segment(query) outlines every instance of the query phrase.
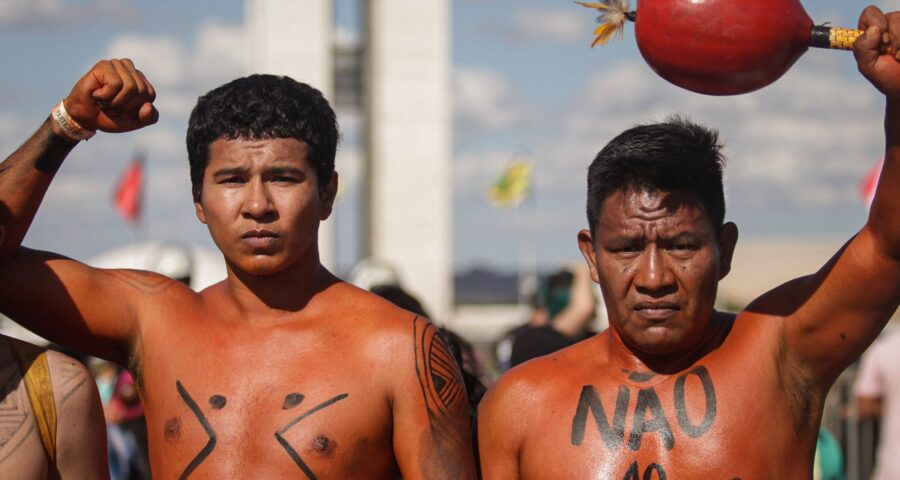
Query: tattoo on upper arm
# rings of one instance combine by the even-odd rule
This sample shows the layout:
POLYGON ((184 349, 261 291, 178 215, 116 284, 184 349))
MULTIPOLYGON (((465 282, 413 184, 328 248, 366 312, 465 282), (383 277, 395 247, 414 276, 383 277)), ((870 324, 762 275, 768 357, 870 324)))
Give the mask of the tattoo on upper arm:
MULTIPOLYGON (((274 434, 277 441, 285 450, 291 458, 303 472, 309 480, 317 480, 317 476, 285 438, 284 434, 305 418, 348 397, 350 394, 344 393, 327 400, 305 411, 286 424, 274 434)), ((304 395, 296 393, 291 393, 285 397, 282 409, 288 409, 293 408, 300 404, 304 399, 304 395)), ((321 435, 314 440, 321 451, 326 451, 332 448, 333 442, 321 435)))
POLYGON ((420 459, 425 469, 442 468, 440 472, 430 471, 429 479, 439 475, 449 478, 460 478, 465 470, 467 464, 471 463, 472 451, 469 438, 464 433, 469 418, 465 418, 466 404, 466 394, 456 362, 449 350, 440 337, 436 328, 428 321, 417 316, 413 319, 413 330, 415 369, 428 417, 429 437, 428 445, 420 452, 425 457, 420 459))
POLYGON ((176 387, 180 396, 197 418, 209 439, 207 443, 203 448, 192 460, 179 477, 182 480, 186 479, 210 454, 215 447, 217 440, 216 433, 212 428, 201 409, 189 394, 180 381, 176 381, 176 387))
POLYGON ((430 414, 435 413, 447 414, 459 410, 459 404, 465 400, 465 393, 456 362, 433 325, 417 317, 414 328, 420 327, 424 324, 414 347, 417 351, 416 372, 430 414), (434 408, 438 412, 431 412, 434 408))

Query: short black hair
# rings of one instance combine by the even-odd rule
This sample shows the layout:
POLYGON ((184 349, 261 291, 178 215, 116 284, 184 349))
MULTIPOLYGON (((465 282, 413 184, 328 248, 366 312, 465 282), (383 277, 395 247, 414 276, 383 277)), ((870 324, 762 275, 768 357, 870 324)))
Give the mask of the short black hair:
POLYGON ((304 83, 298 82, 289 77, 265 74, 256 74, 234 80, 211 91, 200 97, 190 116, 186 140, 194 200, 199 202, 202 192, 203 177, 209 158, 209 146, 218 139, 256 139, 293 138, 305 142, 308 148, 307 159, 316 171, 320 190, 331 180, 339 134, 335 113, 320 91, 304 83))
POLYGON ((587 218, 592 235, 597 224, 604 200, 615 192, 630 189, 672 192, 677 191, 693 192, 697 195, 717 233, 724 223, 725 207, 723 180, 724 159, 717 131, 694 123, 681 116, 673 116, 662 122, 635 126, 616 136, 598 153, 589 168, 587 182, 587 218))

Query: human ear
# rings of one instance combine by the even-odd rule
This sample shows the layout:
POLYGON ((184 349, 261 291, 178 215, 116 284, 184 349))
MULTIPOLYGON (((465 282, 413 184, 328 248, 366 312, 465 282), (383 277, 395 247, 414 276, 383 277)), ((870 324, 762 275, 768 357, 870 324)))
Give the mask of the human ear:
POLYGON ((591 278, 595 283, 599 283, 599 276, 596 264, 596 256, 594 248, 593 239, 590 230, 580 230, 577 237, 578 246, 589 268, 591 278))
POLYGON ((726 222, 721 228, 719 234, 719 280, 723 279, 730 271, 734 251, 738 237, 738 227, 732 222, 726 222))
POLYGON ((207 223, 202 203, 199 200, 194 202, 195 208, 195 213, 198 219, 201 223, 205 224, 207 223))
POLYGON ((330 180, 325 186, 320 189, 320 194, 321 208, 320 221, 324 221, 329 217, 333 210, 333 207, 339 184, 337 171, 333 171, 330 180))

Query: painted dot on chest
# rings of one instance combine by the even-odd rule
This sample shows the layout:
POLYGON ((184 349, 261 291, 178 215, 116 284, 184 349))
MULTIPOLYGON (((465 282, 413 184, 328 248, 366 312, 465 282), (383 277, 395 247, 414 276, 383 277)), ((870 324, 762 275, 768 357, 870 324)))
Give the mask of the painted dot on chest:
POLYGON ((214 395, 209 398, 209 403, 213 410, 218 410, 224 408, 227 402, 227 400, 224 396, 220 395, 214 395))
POLYGON ((285 398, 282 407, 283 410, 285 410, 293 408, 300 404, 304 399, 304 395, 297 393, 289 393, 285 398))
POLYGON ((180 439, 181 433, 181 429, 182 425, 179 417, 173 417, 166 421, 164 428, 164 436, 167 440, 172 441, 176 441, 180 439))
POLYGON ((312 452, 324 456, 331 456, 334 452, 337 446, 335 441, 322 434, 319 434, 311 441, 309 449, 312 452))

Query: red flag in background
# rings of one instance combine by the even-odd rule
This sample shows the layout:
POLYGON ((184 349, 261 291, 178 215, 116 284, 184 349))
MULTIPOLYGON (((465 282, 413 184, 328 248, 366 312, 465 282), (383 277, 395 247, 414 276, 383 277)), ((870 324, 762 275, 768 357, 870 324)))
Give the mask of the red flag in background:
POLYGON ((114 193, 114 202, 117 212, 128 222, 134 224, 138 223, 140 219, 141 213, 143 190, 144 164, 144 159, 143 155, 136 155, 135 157, 123 173, 119 180, 114 193))
POLYGON ((862 180, 860 186, 860 193, 867 206, 871 206, 879 179, 883 164, 883 159, 881 159, 868 171, 862 180))

